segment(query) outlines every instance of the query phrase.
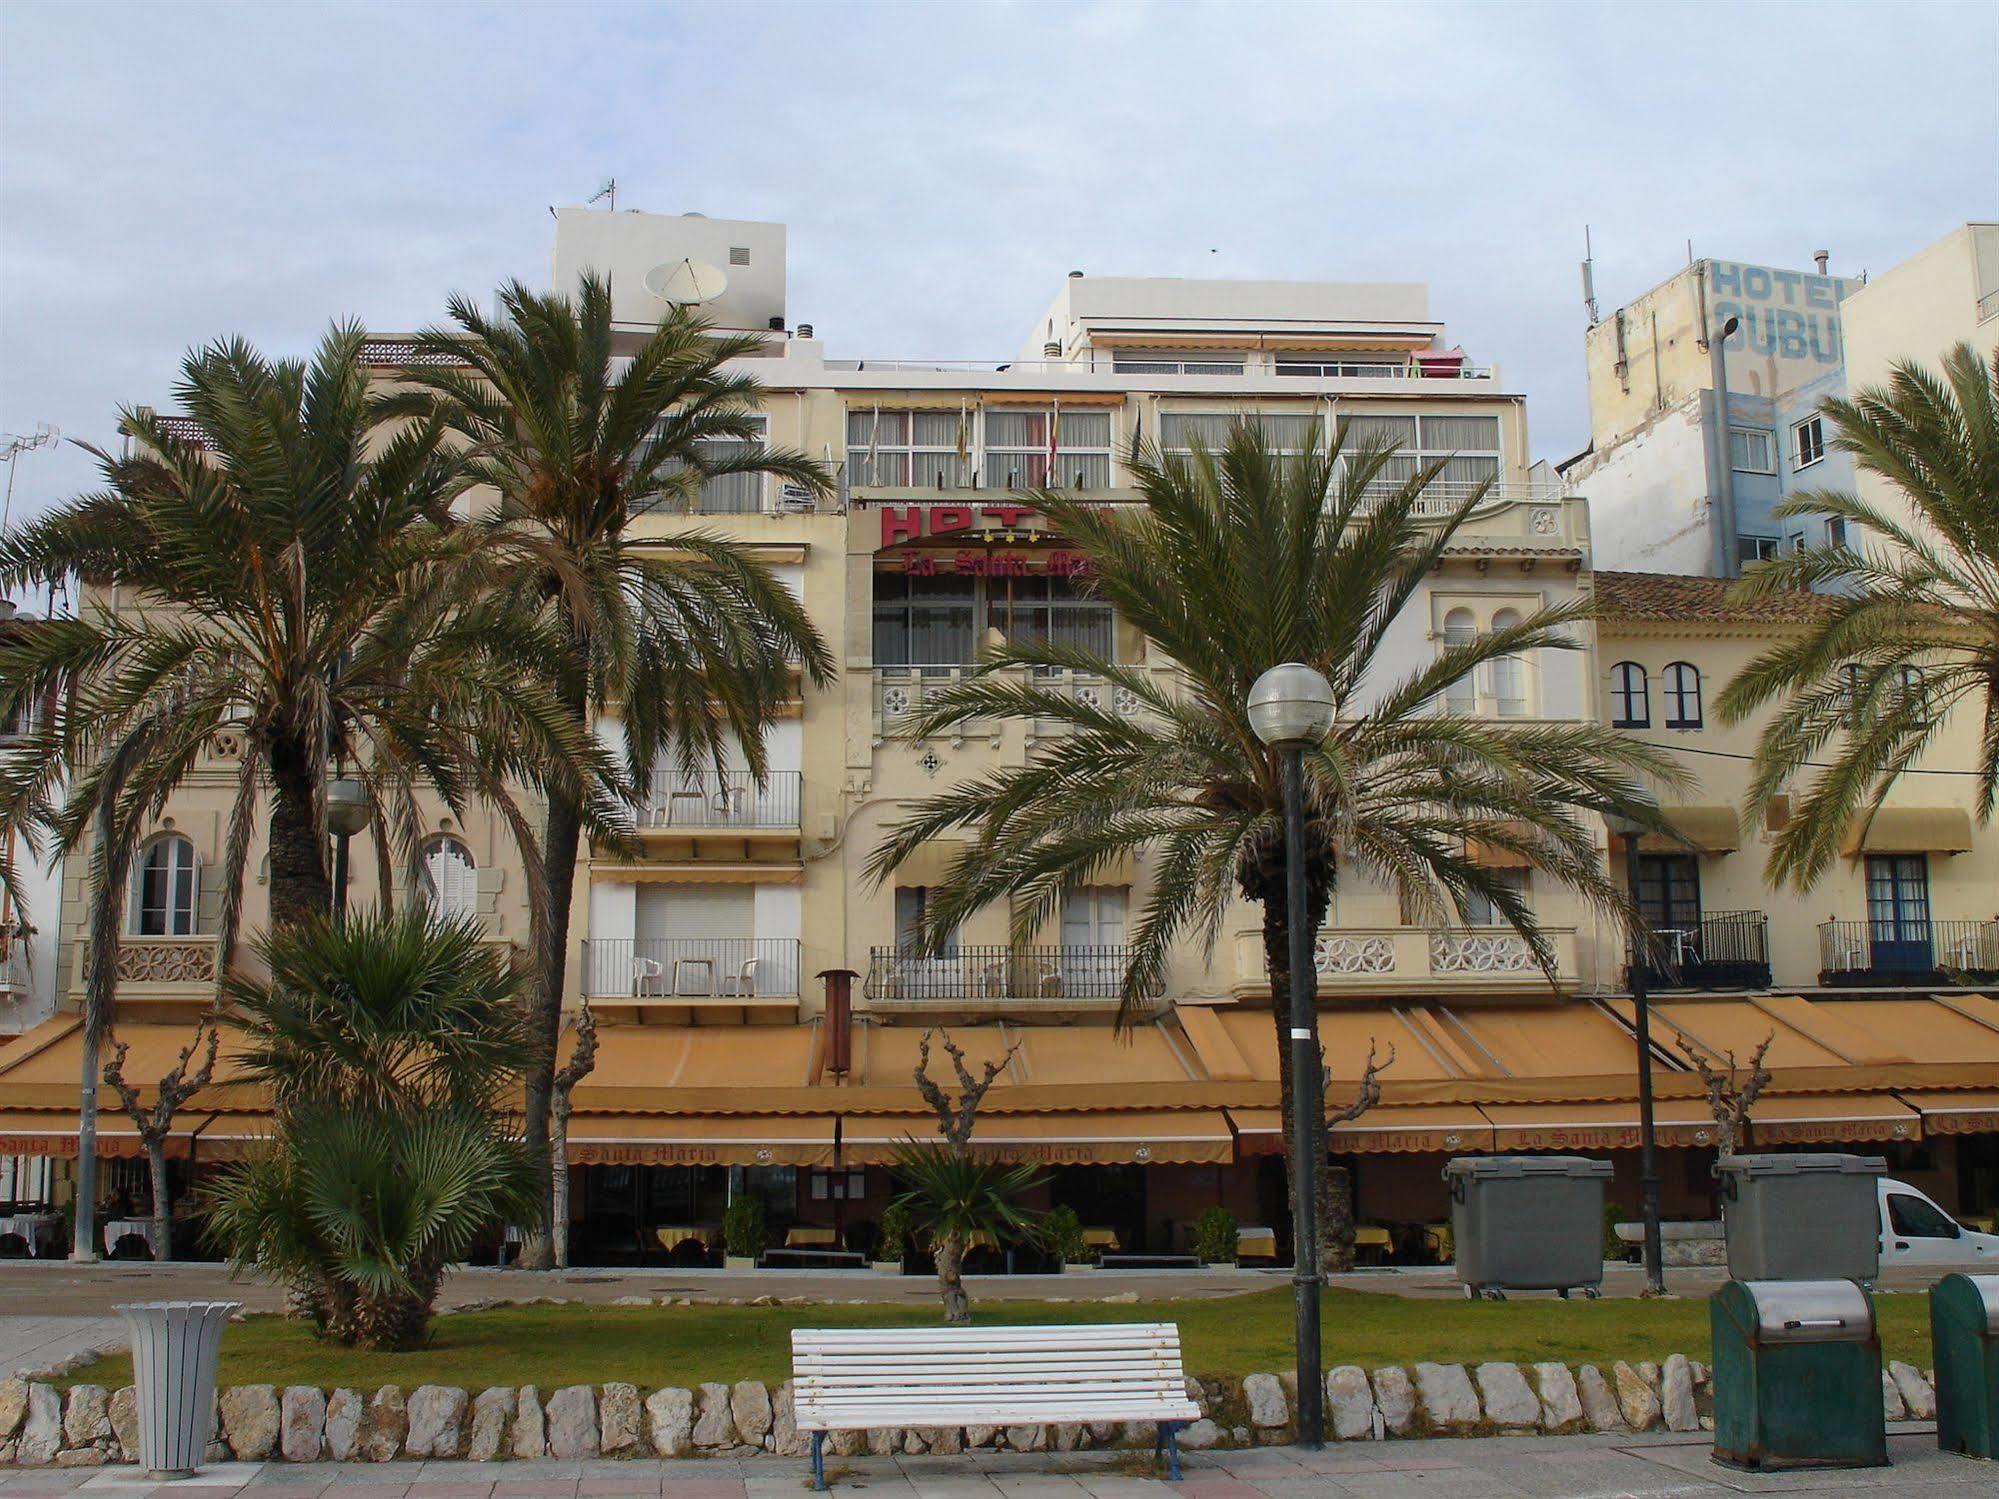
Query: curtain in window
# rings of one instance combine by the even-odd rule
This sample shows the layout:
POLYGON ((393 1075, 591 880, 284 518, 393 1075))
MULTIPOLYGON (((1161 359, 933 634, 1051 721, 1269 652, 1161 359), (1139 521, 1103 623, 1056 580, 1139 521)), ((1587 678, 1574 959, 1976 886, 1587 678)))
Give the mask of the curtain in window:
POLYGON ((436 837, 425 841, 420 850, 417 874, 418 893, 426 908, 435 914, 446 917, 469 917, 477 914, 477 868, 468 847, 454 837, 436 837))
POLYGON ((1341 418, 1346 434, 1346 447, 1349 451, 1364 447, 1393 447, 1404 450, 1413 450, 1416 446, 1416 422, 1414 417, 1360 414, 1341 418))
POLYGON ((1501 447, 1498 417, 1494 416, 1440 416, 1424 415, 1421 419, 1421 444, 1424 451, 1436 455, 1452 452, 1485 453, 1498 453, 1501 447))
POLYGON ((974 579, 956 576, 920 577, 889 573, 875 575, 874 658, 877 667, 962 665, 975 659, 974 579))

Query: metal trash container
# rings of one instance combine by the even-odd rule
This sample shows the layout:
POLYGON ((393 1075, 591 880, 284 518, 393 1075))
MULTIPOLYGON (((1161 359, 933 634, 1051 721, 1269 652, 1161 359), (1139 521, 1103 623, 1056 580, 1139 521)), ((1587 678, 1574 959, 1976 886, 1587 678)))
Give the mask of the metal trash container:
POLYGON ((1849 1279, 1872 1283, 1879 1271, 1879 1214, 1876 1179, 1886 1174, 1885 1158, 1846 1154, 1739 1154, 1716 1164, 1722 1181, 1728 1269, 1732 1278, 1740 1281, 1849 1279))
POLYGON ((131 1331, 141 1464, 152 1478, 184 1478, 200 1469, 215 1422, 215 1386, 220 1342, 225 1325, 242 1304, 235 1302, 157 1302, 115 1306, 131 1331))
POLYGON ((1595 1297, 1603 1275, 1602 1233, 1604 1181, 1612 1175, 1611 1163, 1578 1156, 1460 1157, 1449 1161, 1443 1174, 1450 1187, 1456 1271, 1469 1296, 1502 1299, 1504 1289, 1557 1289, 1565 1298, 1573 1288, 1595 1297))
POLYGON ((1743 1469, 1876 1466, 1887 1462, 1881 1355, 1872 1302, 1863 1286, 1850 1280, 1731 1282, 1720 1288, 1710 1300, 1713 1378, 1715 1391, 1713 1460, 1743 1469))
POLYGON ((1943 1277, 1931 1291, 1930 1304, 1937 1405, 1937 1438, 1940 1449, 1986 1459, 1999 1458, 1999 1275, 1971 1275, 1955 1273, 1943 1277))

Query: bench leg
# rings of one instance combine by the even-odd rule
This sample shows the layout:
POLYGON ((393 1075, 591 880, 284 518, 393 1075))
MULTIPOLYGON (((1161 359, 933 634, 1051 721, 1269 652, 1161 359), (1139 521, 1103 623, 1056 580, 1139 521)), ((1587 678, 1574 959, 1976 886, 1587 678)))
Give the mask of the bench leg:
POLYGON ((821 1492, 827 1489, 824 1472, 823 1450, 826 1435, 825 1431, 816 1431, 812 1433, 811 1448, 811 1459, 813 1475, 813 1488, 821 1492))
POLYGON ((1177 1444, 1177 1430, 1180 1423, 1172 1421, 1160 1421, 1156 1426, 1154 1457, 1156 1462, 1163 1446, 1167 1457, 1169 1481, 1180 1482, 1182 1477, 1177 1444))

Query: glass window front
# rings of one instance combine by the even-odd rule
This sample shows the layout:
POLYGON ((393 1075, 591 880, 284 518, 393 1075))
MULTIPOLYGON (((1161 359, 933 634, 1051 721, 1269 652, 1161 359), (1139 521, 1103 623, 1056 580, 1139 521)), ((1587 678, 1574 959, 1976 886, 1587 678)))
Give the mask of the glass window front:
POLYGON ((976 580, 970 576, 946 575, 927 576, 883 572, 874 576, 873 647, 876 666, 952 666, 972 663, 976 655, 976 580))
POLYGON ((1073 411, 991 409, 985 414, 984 483, 988 489, 1056 488, 1089 491, 1109 488, 1111 477, 1111 413, 1100 410, 1073 411))
POLYGON ((1612 725, 1616 727, 1649 728, 1649 690, 1644 666, 1634 662, 1622 662, 1612 666, 1610 679, 1612 725))
MULTIPOLYGON (((1464 917, 1467 925, 1474 926, 1508 925, 1507 919, 1485 894, 1477 892, 1467 892, 1464 901, 1464 917)), ((1529 871, 1522 869, 1488 870, 1494 881, 1515 891, 1524 901, 1529 891, 1529 871)))
POLYGON ((1692 663, 1676 662, 1667 666, 1664 675, 1666 718, 1665 723, 1667 728, 1692 729, 1701 727, 1703 720, 1700 673, 1692 663))
POLYGON ((193 845, 186 838, 175 835, 157 839, 147 847, 140 861, 131 922, 133 934, 143 936, 180 936, 193 934, 196 899, 196 865, 193 845))

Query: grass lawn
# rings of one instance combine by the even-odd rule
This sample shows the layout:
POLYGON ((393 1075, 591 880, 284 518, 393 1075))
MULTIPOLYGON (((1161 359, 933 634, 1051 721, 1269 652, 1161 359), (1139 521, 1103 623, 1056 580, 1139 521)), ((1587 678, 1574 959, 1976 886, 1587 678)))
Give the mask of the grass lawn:
MULTIPOLYGON (((474 1389, 533 1383, 543 1388, 618 1380, 648 1388, 753 1378, 775 1383, 789 1376, 789 1331, 798 1326, 875 1326, 935 1323, 937 1309, 901 1306, 712 1306, 633 1308, 573 1305, 497 1308, 437 1318, 429 1347, 406 1354, 368 1354, 321 1344, 306 1325, 269 1315, 230 1327, 223 1340, 220 1383, 356 1387, 437 1383, 474 1389)), ((1660 1359, 1675 1350, 1705 1360, 1709 1337, 1706 1301, 1524 1300, 1501 1303, 1413 1299, 1339 1289, 1325 1293, 1324 1364, 1559 1360, 1571 1364, 1660 1359)), ((1177 1321, 1189 1372, 1223 1378, 1290 1367, 1291 1303, 1288 1288, 1224 1298, 1130 1304, 975 1302, 974 1317, 985 1323, 1177 1321)), ((1927 1297, 1889 1294, 1876 1299, 1885 1357, 1929 1364, 1927 1297)), ((65 1382, 130 1383, 130 1357, 118 1354, 77 1370, 65 1382)))

